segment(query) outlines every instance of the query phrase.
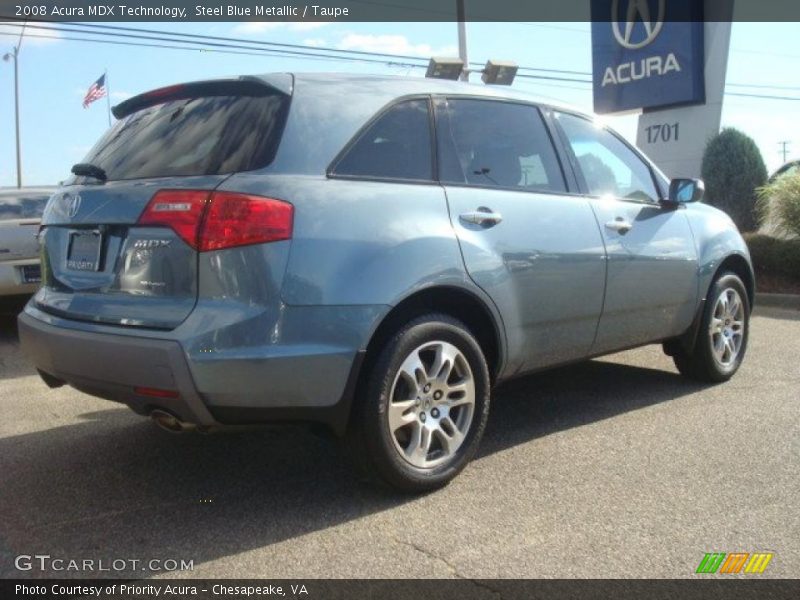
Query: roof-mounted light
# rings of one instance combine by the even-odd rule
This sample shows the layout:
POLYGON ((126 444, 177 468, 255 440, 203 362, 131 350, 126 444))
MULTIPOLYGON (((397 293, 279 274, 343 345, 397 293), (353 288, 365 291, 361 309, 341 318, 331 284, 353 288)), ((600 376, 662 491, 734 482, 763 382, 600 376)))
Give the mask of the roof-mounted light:
POLYGON ((512 61, 502 61, 488 60, 482 72, 482 80, 485 84, 498 85, 512 85, 518 70, 518 65, 512 61))
POLYGON ((464 62, 459 58, 453 58, 435 57, 430 59, 426 74, 426 78, 433 78, 453 80, 458 80, 461 75, 464 68, 464 62))

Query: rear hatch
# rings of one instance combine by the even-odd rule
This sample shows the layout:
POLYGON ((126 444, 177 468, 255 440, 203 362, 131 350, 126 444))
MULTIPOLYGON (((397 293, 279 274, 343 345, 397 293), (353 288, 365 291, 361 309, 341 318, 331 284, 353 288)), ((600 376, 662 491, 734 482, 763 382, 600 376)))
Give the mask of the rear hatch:
POLYGON ((230 174, 266 167, 273 159, 288 115, 290 80, 276 86, 259 79, 246 78, 171 86, 132 98, 113 108, 118 121, 97 143, 82 162, 72 168, 75 176, 51 198, 42 217, 41 244, 43 285, 35 298, 38 307, 52 314, 78 320, 156 328, 173 329, 189 315, 198 299, 198 251, 224 247, 224 243, 203 248, 200 231, 211 205, 240 207, 242 198, 225 197, 216 201, 214 191, 230 174))

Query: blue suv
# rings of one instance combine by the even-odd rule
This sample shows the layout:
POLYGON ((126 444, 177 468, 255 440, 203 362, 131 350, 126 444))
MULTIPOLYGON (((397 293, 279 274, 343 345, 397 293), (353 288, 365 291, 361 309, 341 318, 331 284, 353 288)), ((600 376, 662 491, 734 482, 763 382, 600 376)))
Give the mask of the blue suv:
POLYGON ((273 74, 170 86, 133 97, 113 108, 117 120, 47 203, 40 233, 43 284, 18 320, 22 345, 50 387, 64 385, 120 403, 174 431, 293 420, 323 424, 347 439, 358 463, 375 478, 403 490, 423 491, 446 484, 473 458, 488 418, 492 387, 513 376, 646 344, 661 343, 684 375, 715 383, 732 377, 744 358, 755 283, 747 248, 729 217, 701 202, 702 181, 670 180, 621 137, 574 110, 539 102, 513 90, 438 80, 321 74, 273 74))

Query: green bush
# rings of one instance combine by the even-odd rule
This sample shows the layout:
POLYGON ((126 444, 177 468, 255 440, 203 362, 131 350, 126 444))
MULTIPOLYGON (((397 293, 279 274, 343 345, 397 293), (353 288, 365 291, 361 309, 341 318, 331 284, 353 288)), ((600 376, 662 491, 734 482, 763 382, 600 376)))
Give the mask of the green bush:
POLYGON ((748 245, 755 270, 761 273, 783 277, 796 281, 800 281, 800 239, 782 239, 760 234, 749 234, 744 237, 748 245))
POLYGON ((759 223, 759 216, 757 206, 757 190, 767 182, 767 169, 755 142, 745 134, 733 128, 726 128, 709 141, 705 149, 702 164, 702 176, 706 185, 706 198, 708 203, 727 212, 739 229, 744 232, 757 230, 759 223))
POLYGON ((780 176, 773 182, 759 189, 758 193, 759 199, 759 209, 762 219, 771 216, 777 230, 781 233, 800 236, 800 172, 780 176))

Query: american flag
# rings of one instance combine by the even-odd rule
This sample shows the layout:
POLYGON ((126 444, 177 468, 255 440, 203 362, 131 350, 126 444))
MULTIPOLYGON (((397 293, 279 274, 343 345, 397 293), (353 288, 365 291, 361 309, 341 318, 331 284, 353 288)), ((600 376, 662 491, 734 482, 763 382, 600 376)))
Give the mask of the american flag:
POLYGON ((105 79, 105 74, 103 74, 91 85, 86 94, 83 101, 83 107, 86 108, 93 102, 105 96, 106 94, 105 79))

